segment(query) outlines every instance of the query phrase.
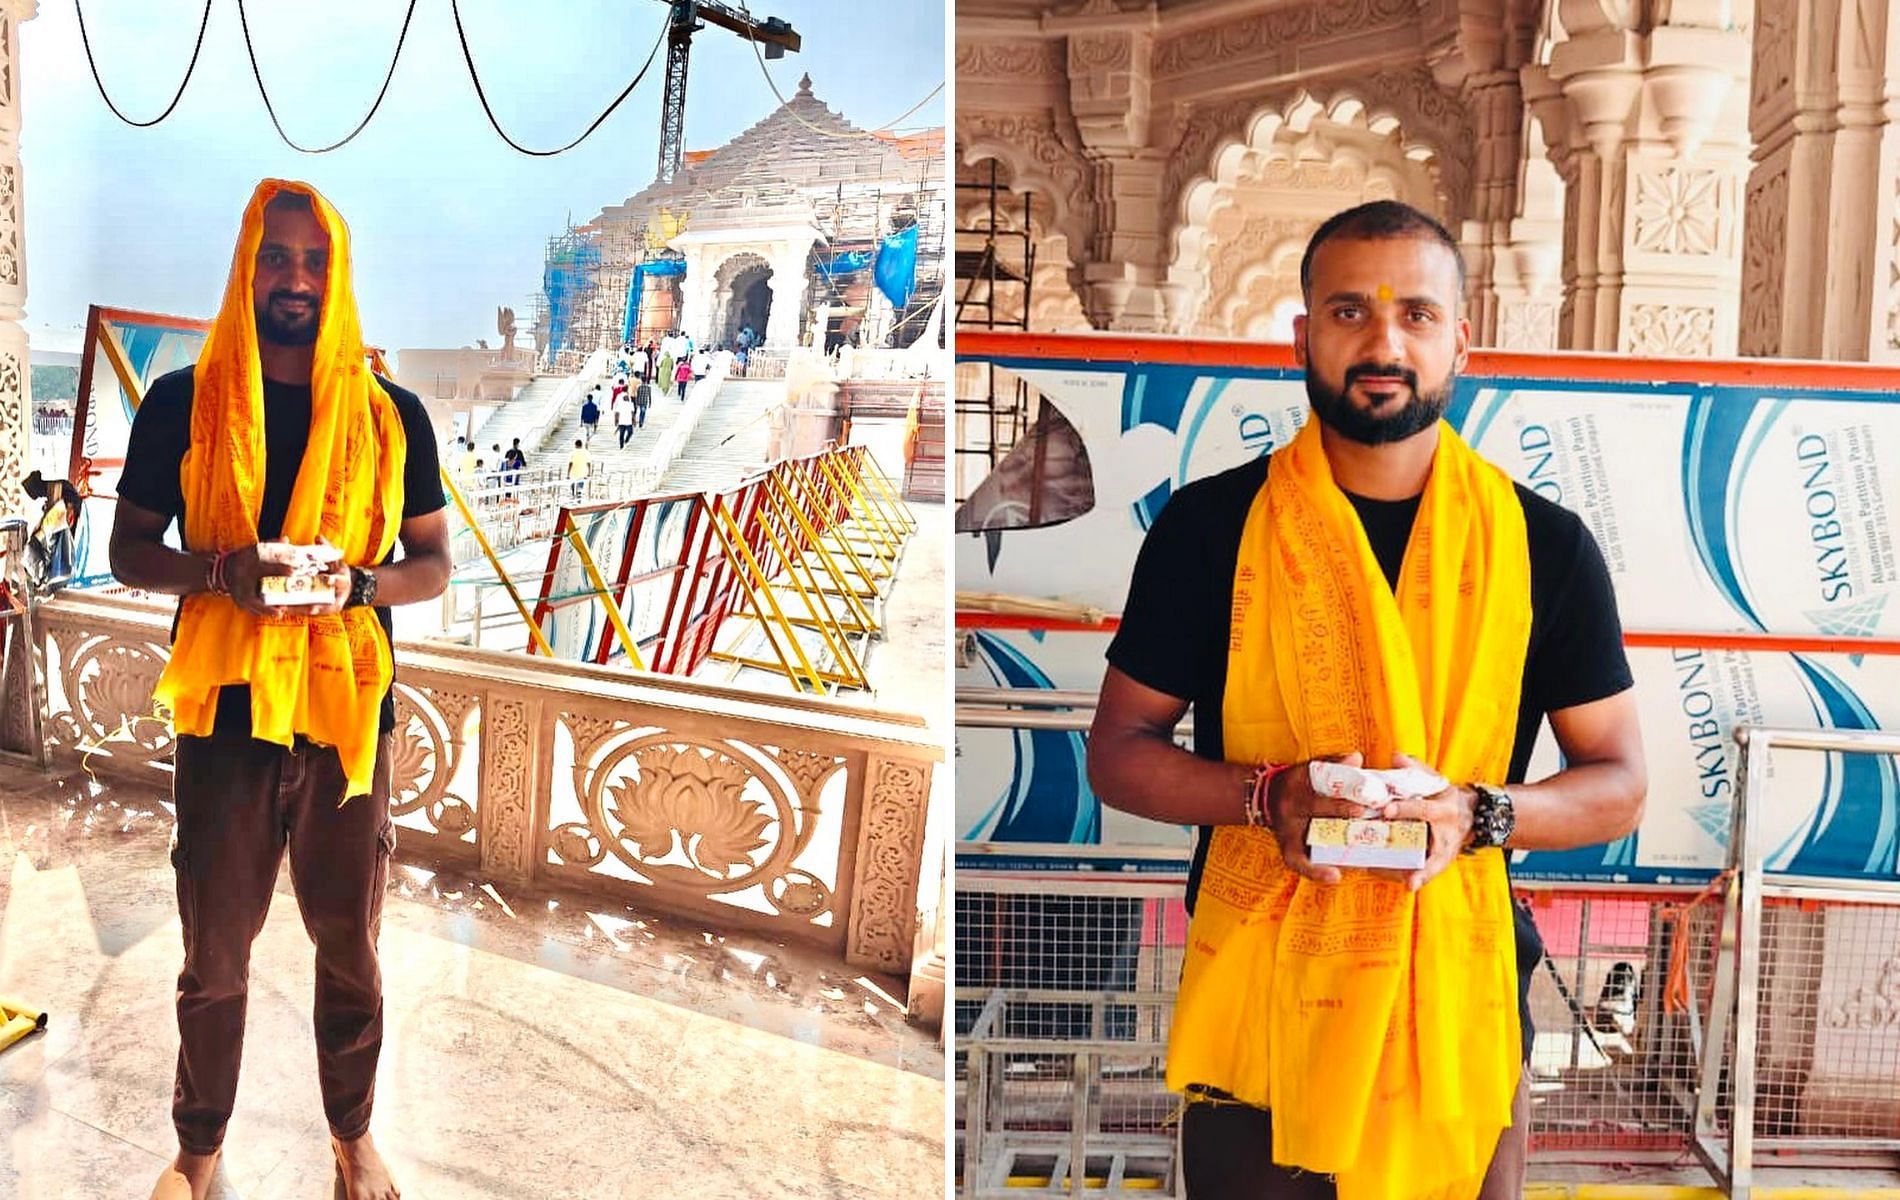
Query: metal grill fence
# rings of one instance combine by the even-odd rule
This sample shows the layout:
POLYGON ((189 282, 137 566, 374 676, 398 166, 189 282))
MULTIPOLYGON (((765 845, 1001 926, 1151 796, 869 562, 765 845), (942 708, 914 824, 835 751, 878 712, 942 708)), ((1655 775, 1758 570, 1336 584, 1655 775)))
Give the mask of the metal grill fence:
MULTIPOLYGON (((1175 1098, 1162 1082, 1167 1022, 1185 945, 1187 918, 1178 884, 1158 881, 1097 882, 964 871, 958 877, 955 1015, 959 1161, 966 1195, 982 1196, 1014 1179, 1009 1195, 1066 1194, 1067 1165, 1082 1156, 1095 1190, 1118 1168, 1144 1196, 1172 1194, 1175 1098)), ((1533 1152, 1546 1161, 1687 1161, 1722 910, 1720 897, 1660 889, 1595 889, 1520 887, 1547 950, 1530 983, 1533 1152)), ((1900 903, 1768 900, 1763 914, 1754 1127, 1763 1148, 1822 1152, 1900 1138, 1900 903)), ((1723 1120, 1733 1111, 1725 1066, 1716 1103, 1723 1120)))

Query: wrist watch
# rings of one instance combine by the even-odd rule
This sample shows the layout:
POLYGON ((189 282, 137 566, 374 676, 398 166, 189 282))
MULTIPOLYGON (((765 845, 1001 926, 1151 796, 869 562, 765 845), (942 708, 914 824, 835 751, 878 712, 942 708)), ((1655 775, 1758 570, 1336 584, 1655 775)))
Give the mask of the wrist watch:
POLYGON ((1473 820, 1471 833, 1464 849, 1466 853, 1485 848, 1502 848, 1507 844, 1515 829, 1515 812, 1512 800, 1506 790, 1477 782, 1472 787, 1477 796, 1473 811, 1473 820))
POLYGON ((377 590, 377 580, 372 570, 351 565, 350 570, 351 584, 350 593, 345 605, 346 608, 360 607, 373 605, 377 590))

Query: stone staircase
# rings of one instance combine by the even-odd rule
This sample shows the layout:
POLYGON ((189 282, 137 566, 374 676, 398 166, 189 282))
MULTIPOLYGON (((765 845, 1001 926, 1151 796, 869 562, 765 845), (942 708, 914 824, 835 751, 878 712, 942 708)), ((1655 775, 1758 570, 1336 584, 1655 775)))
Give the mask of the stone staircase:
MULTIPOLYGON (((726 380, 712 406, 704 413, 678 460, 664 478, 659 490, 664 493, 718 491, 735 485, 766 462, 771 427, 766 413, 783 400, 785 386, 782 380, 726 380)), ((653 412, 656 416, 664 404, 679 408, 675 401, 656 401, 653 412)), ((648 431, 654 427, 650 417, 648 431)))
MULTIPOLYGON (((610 386, 602 391, 601 418, 595 435, 587 448, 595 475, 634 470, 651 453, 660 437, 678 418, 684 405, 671 394, 655 391, 644 427, 638 428, 624 449, 619 448, 608 400, 612 394, 610 386)), ((553 427, 539 461, 545 465, 565 464, 576 440, 581 437, 580 407, 584 396, 576 398, 569 411, 553 427)), ((530 452, 530 465, 538 462, 530 452)))
POLYGON ((477 431, 474 438, 478 456, 488 460, 494 460, 493 446, 498 443, 505 452, 516 437, 524 440, 523 450, 532 458, 540 447, 528 444, 547 397, 567 380, 567 376, 539 375, 513 399, 497 408, 477 431))

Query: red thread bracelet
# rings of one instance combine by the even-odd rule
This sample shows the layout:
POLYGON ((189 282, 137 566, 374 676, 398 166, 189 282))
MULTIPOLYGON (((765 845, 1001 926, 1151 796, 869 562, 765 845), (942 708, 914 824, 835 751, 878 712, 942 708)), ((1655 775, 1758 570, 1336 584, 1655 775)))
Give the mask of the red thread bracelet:
POLYGON ((225 565, 231 553, 228 549, 219 552, 214 556, 208 572, 209 586, 212 593, 216 595, 229 595, 229 586, 225 576, 225 565))
POLYGON ((1269 789, 1274 778, 1289 768, 1290 764, 1278 764, 1269 763, 1258 766, 1250 775, 1244 806, 1248 826, 1270 830, 1268 803, 1269 789))

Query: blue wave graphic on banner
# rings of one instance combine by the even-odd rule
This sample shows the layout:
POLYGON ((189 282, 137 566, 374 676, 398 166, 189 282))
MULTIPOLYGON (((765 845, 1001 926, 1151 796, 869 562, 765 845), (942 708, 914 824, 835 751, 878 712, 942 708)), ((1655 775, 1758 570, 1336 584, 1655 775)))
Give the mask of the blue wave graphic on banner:
MULTIPOLYGON (((1896 874, 1896 827, 1900 820, 1900 768, 1889 755, 1829 753, 1821 806, 1808 834, 1786 869, 1800 874, 1829 875, 1870 873, 1890 876, 1896 874)), ((1790 656, 1800 671, 1825 726, 1839 729, 1877 729, 1879 723, 1852 689, 1833 672, 1799 654, 1790 656)))
MULTIPOLYGON (((1036 729, 1012 731, 1015 749, 1010 786, 964 835, 964 840, 1082 844, 1092 845, 1101 843, 1101 809, 1087 782, 1085 762, 1086 740, 1081 732, 1036 729)), ((1049 689, 1054 685, 1038 666, 1000 638, 980 631, 973 633, 973 643, 992 680, 1004 687, 1049 689)))
POLYGON ((1476 440, 1465 433, 1471 411, 1481 390, 1479 386, 1469 379, 1461 378, 1454 382, 1453 394, 1443 418, 1469 442, 1476 440))
POLYGON ((1712 581, 1736 610, 1758 629, 1766 628, 1752 606, 1741 583, 1733 549, 1732 511, 1727 501, 1733 464, 1741 458, 1741 444, 1758 400, 1733 392, 1724 394, 1712 389, 1699 392, 1690 402, 1684 437, 1682 489, 1693 543, 1712 581))
MULTIPOLYGON (((1178 430, 1192 390, 1196 383, 1208 375, 1199 367, 1161 364, 1138 366, 1128 370, 1123 382, 1121 430, 1126 433, 1143 424, 1156 424, 1172 432, 1178 430)), ((1133 510, 1138 526, 1145 531, 1173 493, 1172 481, 1165 480, 1134 503, 1133 510)))

